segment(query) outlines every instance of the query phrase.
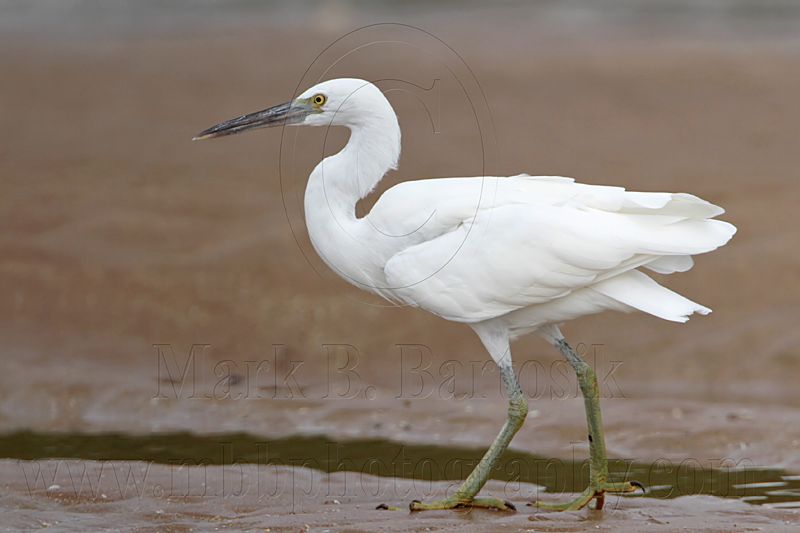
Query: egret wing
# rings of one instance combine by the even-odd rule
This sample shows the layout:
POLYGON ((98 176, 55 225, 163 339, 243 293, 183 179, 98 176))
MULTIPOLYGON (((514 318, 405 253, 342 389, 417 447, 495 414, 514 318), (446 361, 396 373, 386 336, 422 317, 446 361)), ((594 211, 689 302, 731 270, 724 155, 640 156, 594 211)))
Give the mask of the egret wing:
POLYGON ((376 220, 389 215, 397 217, 406 209, 409 213, 405 220, 414 220, 410 211, 430 209, 434 215, 413 234, 418 238, 388 260, 383 271, 394 298, 407 304, 419 306, 451 320, 474 322, 499 316, 524 307, 548 302, 643 265, 663 273, 690 269, 692 254, 708 252, 727 242, 736 229, 728 223, 709 219, 724 211, 696 197, 684 194, 628 192, 621 188, 583 185, 566 178, 520 176, 511 178, 470 178, 421 181, 390 194, 382 205, 376 204, 376 220), (418 202, 407 202, 416 193, 418 202))

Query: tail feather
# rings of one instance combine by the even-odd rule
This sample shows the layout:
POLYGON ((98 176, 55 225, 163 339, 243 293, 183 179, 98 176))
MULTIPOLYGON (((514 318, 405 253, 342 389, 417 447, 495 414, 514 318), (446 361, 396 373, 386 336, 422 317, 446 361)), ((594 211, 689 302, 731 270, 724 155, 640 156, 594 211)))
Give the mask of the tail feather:
POLYGON ((712 219, 687 219, 676 222, 664 224, 653 218, 642 215, 632 215, 640 217, 639 223, 642 231, 640 235, 640 252, 655 255, 692 255, 710 252, 728 242, 736 232, 736 228, 731 224, 723 221, 712 219))
POLYGON ((671 274, 677 272, 685 272, 691 269, 694 265, 694 261, 692 257, 688 255, 676 255, 672 256, 662 256, 653 261, 642 265, 646 268, 660 274, 671 274))
POLYGON ((698 197, 687 193, 660 193, 625 191, 622 209, 625 213, 655 214, 685 218, 700 219, 712 218, 725 213, 724 209, 698 197))
POLYGON ((592 289, 632 308, 645 312, 663 319, 678 322, 686 322, 691 314, 696 313, 704 315, 711 313, 710 309, 692 301, 671 290, 660 285, 645 274, 637 270, 632 270, 592 286, 592 289))

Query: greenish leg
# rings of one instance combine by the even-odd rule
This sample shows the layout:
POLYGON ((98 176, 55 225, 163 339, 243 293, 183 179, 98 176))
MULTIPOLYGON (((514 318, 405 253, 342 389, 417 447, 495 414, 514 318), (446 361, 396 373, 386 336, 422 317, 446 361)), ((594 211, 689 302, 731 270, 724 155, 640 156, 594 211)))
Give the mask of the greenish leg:
POLYGON ((548 504, 536 501, 534 505, 546 509, 560 511, 569 511, 578 510, 586 506, 592 499, 596 499, 596 509, 602 509, 605 498, 605 493, 626 493, 633 492, 638 488, 643 488, 641 484, 635 481, 615 483, 608 482, 608 467, 599 398, 599 390, 594 370, 562 339, 557 339, 554 344, 575 370, 584 400, 587 422, 590 453, 590 479, 589 486, 575 500, 562 504, 548 504))
POLYGON ((528 412, 528 407, 511 365, 500 365, 501 374, 509 400, 508 416, 500 432, 480 461, 460 487, 453 495, 443 500, 426 503, 415 500, 409 506, 412 511, 449 509, 470 507, 475 508, 488 508, 500 510, 515 510, 514 505, 501 499, 491 498, 474 498, 488 480, 494 467, 514 436, 523 424, 528 412))

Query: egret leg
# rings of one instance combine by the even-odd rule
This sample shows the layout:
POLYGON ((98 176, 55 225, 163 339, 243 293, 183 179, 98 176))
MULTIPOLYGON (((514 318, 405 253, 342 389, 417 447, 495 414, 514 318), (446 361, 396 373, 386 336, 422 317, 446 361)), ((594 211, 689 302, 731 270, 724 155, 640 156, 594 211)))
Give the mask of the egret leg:
POLYGON ((538 507, 558 511, 572 511, 581 509, 594 499, 596 500, 596 509, 602 509, 605 498, 605 493, 625 493, 634 492, 638 487, 643 490, 643 486, 636 481, 624 482, 608 482, 608 466, 599 397, 599 390, 595 372, 569 345, 564 339, 554 339, 554 344, 575 371, 584 400, 588 430, 588 436, 590 452, 590 477, 589 486, 574 500, 561 504, 549 504, 541 502, 533 502, 538 507))
POLYGON ((507 418, 501 430, 478 464, 459 488, 452 496, 442 500, 426 503, 415 500, 409 505, 410 511, 451 509, 458 508, 488 508, 500 510, 515 510, 514 505, 507 501, 495 498, 475 498, 490 476, 493 469, 514 436, 523 424, 528 412, 528 407, 510 362, 500 366, 502 379, 509 399, 509 404, 507 418))

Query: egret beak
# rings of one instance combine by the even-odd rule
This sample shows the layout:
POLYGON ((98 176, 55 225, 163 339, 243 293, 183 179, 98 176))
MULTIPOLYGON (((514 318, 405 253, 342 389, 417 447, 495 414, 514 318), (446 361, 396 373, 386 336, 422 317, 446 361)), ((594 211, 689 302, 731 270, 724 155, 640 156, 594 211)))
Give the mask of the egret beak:
POLYGON ((200 140, 236 134, 251 129, 297 124, 303 121, 308 114, 312 112, 311 106, 295 101, 277 105, 264 110, 245 115, 220 123, 197 134, 192 140, 200 140))

